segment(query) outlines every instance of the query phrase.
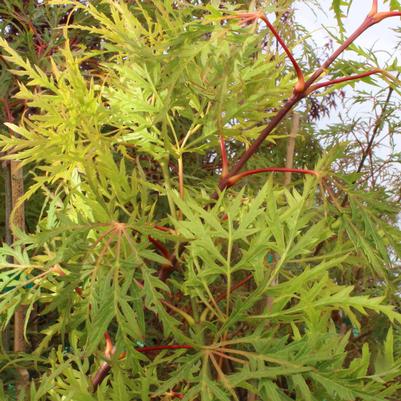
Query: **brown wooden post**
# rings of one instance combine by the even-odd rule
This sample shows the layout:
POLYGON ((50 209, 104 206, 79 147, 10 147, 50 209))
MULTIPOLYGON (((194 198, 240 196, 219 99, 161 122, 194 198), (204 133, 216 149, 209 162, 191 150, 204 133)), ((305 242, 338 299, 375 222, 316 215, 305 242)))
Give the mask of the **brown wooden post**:
MULTIPOLYGON (((9 222, 12 207, 11 196, 11 187, 10 166, 8 161, 3 161, 2 165, 4 184, 4 192, 5 216, 5 235, 4 240, 7 245, 11 246, 12 242, 12 235, 9 222)), ((9 352, 11 348, 10 342, 11 340, 9 327, 7 326, 1 332, 1 344, 5 352, 9 352)), ((8 262, 13 263, 12 258, 8 258, 8 262)))
MULTIPOLYGON (((298 134, 299 130, 300 122, 300 116, 296 111, 293 115, 291 132, 288 138, 287 146, 286 163, 286 168, 293 168, 294 160, 295 148, 296 138, 298 134)), ((286 186, 290 185, 292 173, 285 173, 284 185, 286 186)))
MULTIPOLYGON (((11 192, 11 200, 13 211, 13 219, 12 223, 21 230, 25 230, 25 214, 24 205, 22 204, 16 208, 18 201, 24 194, 23 175, 23 170, 19 162, 14 160, 10 162, 11 192)), ((16 309, 14 316, 14 353, 20 353, 27 352, 28 345, 24 336, 24 326, 26 315, 26 307, 23 304, 16 309)), ((17 373, 18 375, 16 388, 19 395, 23 392, 27 391, 29 386, 29 373, 27 369, 23 368, 17 368, 17 373)), ((13 237, 14 242, 17 238, 15 232, 14 231, 13 237)))
MULTIPOLYGON (((24 205, 22 204, 17 207, 19 199, 24 195, 23 170, 20 161, 13 160, 4 164, 5 178, 5 213, 6 211, 5 221, 6 225, 5 230, 7 243, 9 244, 18 239, 15 232, 12 232, 12 225, 23 231, 25 230, 25 214, 24 205), (10 220, 13 214, 13 221, 10 220)), ((16 354, 27 351, 28 345, 24 335, 24 326, 26 315, 26 307, 22 305, 16 309, 14 316, 14 345, 13 349, 16 354)), ((29 384, 29 373, 27 369, 23 368, 17 368, 17 381, 16 386, 18 399, 23 399, 22 394, 28 390, 29 384)), ((15 119, 9 103, 9 93, 7 96, 0 99, 3 106, 4 115, 6 122, 13 123, 15 119)), ((11 136, 15 135, 10 129, 9 131, 11 136)))

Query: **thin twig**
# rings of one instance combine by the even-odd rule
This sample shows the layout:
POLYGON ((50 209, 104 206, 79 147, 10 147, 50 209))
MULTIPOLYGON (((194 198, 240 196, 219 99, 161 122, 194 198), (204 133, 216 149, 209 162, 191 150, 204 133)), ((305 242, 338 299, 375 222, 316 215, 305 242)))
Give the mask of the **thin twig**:
MULTIPOLYGON (((189 350, 194 348, 190 345, 159 345, 161 346, 139 347, 134 349, 138 352, 145 354, 167 350, 178 350, 185 349, 189 350)), ((111 365, 106 361, 104 361, 93 377, 92 382, 92 391, 95 392, 99 386, 107 376, 111 369, 111 365)), ((112 346, 110 336, 105 332, 106 342, 106 347, 105 356, 106 356, 109 360, 115 351, 115 347, 112 346), (106 355, 107 351, 108 355, 106 355)), ((126 352, 120 354, 119 359, 123 359, 126 355, 126 352)))
POLYGON ((319 89, 337 84, 360 79, 376 74, 382 74, 384 70, 378 69, 372 69, 374 70, 366 71, 366 72, 350 76, 344 77, 313 85, 308 89, 307 94, 309 94, 319 89))
POLYGON ((272 167, 268 168, 262 168, 253 170, 249 170, 238 174, 234 176, 232 176, 227 180, 226 187, 234 186, 238 181, 247 176, 263 173, 273 172, 286 173, 297 173, 309 175, 313 175, 317 177, 320 176, 318 172, 314 170, 300 169, 289 168, 283 167, 272 167))
POLYGON ((171 255, 167 248, 162 243, 151 236, 149 234, 148 238, 149 240, 160 252, 167 260, 170 260, 171 256, 171 255))
MULTIPOLYGON (((385 119, 392 95, 393 95, 394 89, 393 87, 389 87, 388 94, 382 108, 380 115, 377 119, 370 139, 366 148, 363 152, 362 157, 359 164, 357 169, 357 173, 360 173, 362 170, 366 160, 373 147, 375 140, 379 134, 384 120, 385 119)), ((343 201, 342 200, 341 206, 343 207, 347 204, 350 196, 346 194, 343 201)), ((397 76, 397 79, 400 75, 400 72, 397 76)))
MULTIPOLYGON (((231 293, 243 286, 253 278, 253 277, 252 273, 245 278, 232 286, 230 292, 231 293)), ((216 298, 216 303, 217 303, 225 299, 227 295, 227 293, 226 291, 216 298)))
POLYGON ((240 19, 245 24, 251 23, 256 21, 260 19, 265 23, 268 28, 273 34, 278 42, 282 47, 290 60, 296 72, 298 80, 295 86, 294 90, 298 93, 303 92, 305 83, 303 73, 300 67, 294 57, 292 53, 278 32, 275 28, 270 22, 263 12, 258 11, 256 12, 242 12, 238 14, 229 16, 225 19, 231 19, 236 18, 240 19))
POLYGON ((305 81, 303 73, 300 67, 294 57, 292 53, 287 46, 275 28, 270 22, 265 15, 261 15, 260 17, 265 23, 276 38, 284 50, 291 62, 296 72, 298 80, 296 85, 294 89, 295 91, 300 93, 304 91, 305 81))

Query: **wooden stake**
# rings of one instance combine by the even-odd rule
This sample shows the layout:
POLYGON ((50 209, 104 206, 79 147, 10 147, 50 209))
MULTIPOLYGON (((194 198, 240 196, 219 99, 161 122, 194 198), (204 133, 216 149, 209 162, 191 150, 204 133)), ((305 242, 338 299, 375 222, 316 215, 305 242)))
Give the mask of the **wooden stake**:
MULTIPOLYGON (((21 230, 25 230, 25 215, 24 206, 22 205, 16 208, 18 201, 24 193, 23 176, 23 170, 18 161, 10 161, 11 191, 11 202, 14 214, 13 224, 21 230)), ((16 309, 14 316, 14 350, 15 354, 27 352, 28 345, 24 337, 24 325, 26 317, 26 307, 23 304, 16 309)), ((17 372, 18 376, 16 385, 17 393, 19 397, 29 389, 29 371, 25 368, 17 368, 17 372)), ((17 239, 15 232, 13 234, 13 240, 16 241, 17 239)))
MULTIPOLYGON (((291 132, 288 138, 287 148, 286 163, 286 169, 293 169, 296 138, 298 134, 299 130, 300 122, 300 116, 296 111, 293 115, 291 132)), ((285 175, 284 185, 286 186, 290 185, 292 173, 288 171, 285 175)))

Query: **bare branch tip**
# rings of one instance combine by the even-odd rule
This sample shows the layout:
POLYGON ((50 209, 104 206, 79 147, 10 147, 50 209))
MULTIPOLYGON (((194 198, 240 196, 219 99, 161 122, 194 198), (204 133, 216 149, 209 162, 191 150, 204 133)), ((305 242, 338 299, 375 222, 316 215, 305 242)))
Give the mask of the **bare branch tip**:
MULTIPOLYGON (((298 78, 298 82, 297 85, 300 84, 300 85, 304 84, 304 78, 303 73, 299 65, 295 59, 292 53, 280 35, 276 29, 270 22, 266 16, 261 12, 258 12, 257 14, 261 20, 265 23, 268 28, 273 34, 287 55, 291 62, 296 72, 298 78)), ((302 92, 304 88, 304 86, 301 91, 302 92)))
POLYGON ((369 14, 368 15, 372 17, 376 15, 378 12, 378 0, 373 0, 373 2, 371 10, 369 14))
POLYGON ((105 349, 104 354, 106 358, 111 358, 111 357, 113 353, 113 344, 110 336, 108 332, 105 332, 104 334, 106 345, 105 349))

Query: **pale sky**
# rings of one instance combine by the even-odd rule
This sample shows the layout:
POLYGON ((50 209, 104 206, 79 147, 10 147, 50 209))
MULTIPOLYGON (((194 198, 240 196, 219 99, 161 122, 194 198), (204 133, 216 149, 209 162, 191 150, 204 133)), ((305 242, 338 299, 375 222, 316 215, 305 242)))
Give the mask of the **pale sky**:
MULTIPOLYGON (((324 44, 328 36, 326 32, 320 27, 323 25, 332 27, 334 32, 336 30, 334 13, 330 9, 333 0, 320 0, 320 3, 326 14, 319 12, 317 16, 301 1, 299 1, 297 6, 298 10, 297 15, 297 19, 306 27, 311 31, 318 30, 313 36, 317 42, 322 41, 324 44)), ((392 18, 383 21, 375 26, 372 27, 361 36, 355 43, 361 46, 370 47, 375 45, 376 49, 383 49, 392 52, 395 43, 398 35, 391 29, 401 27, 401 22, 400 18, 392 18)), ((347 33, 352 33, 360 24, 364 19, 370 10, 371 4, 371 0, 354 0, 348 16, 344 20, 347 33)), ((379 10, 384 11, 389 10, 389 5, 379 1, 379 10)))
MULTIPOLYGON (((401 28, 401 19, 396 17, 385 20, 367 30, 361 37, 357 39, 356 44, 364 48, 376 50, 375 54, 379 58, 379 63, 383 68, 390 57, 397 57, 401 63, 401 50, 394 51, 394 47, 399 41, 400 33, 394 32, 394 28, 401 28)), ((313 35, 314 41, 319 45, 323 45, 328 42, 329 35, 322 27, 322 25, 329 27, 332 33, 337 31, 336 22, 334 14, 330 9, 333 0, 319 0, 324 12, 318 12, 317 15, 300 0, 296 6, 297 10, 296 16, 298 21, 313 35)), ((348 16, 344 20, 347 36, 353 32, 362 22, 370 10, 371 4, 371 0, 354 0, 348 16)), ((368 113, 371 109, 369 104, 364 105, 360 105, 355 108, 355 113, 368 113)), ((401 153, 401 132, 395 137, 397 151, 401 153)), ((379 11, 385 11, 389 10, 389 4, 384 4, 383 0, 379 1, 379 11)), ((324 118, 318 126, 325 127, 328 122, 333 122, 333 116, 330 120, 324 118)), ((352 58, 353 54, 349 52, 344 55, 352 58)), ((348 89, 347 94, 352 95, 352 89, 348 89)), ((385 149, 381 150, 385 153, 385 149)))

